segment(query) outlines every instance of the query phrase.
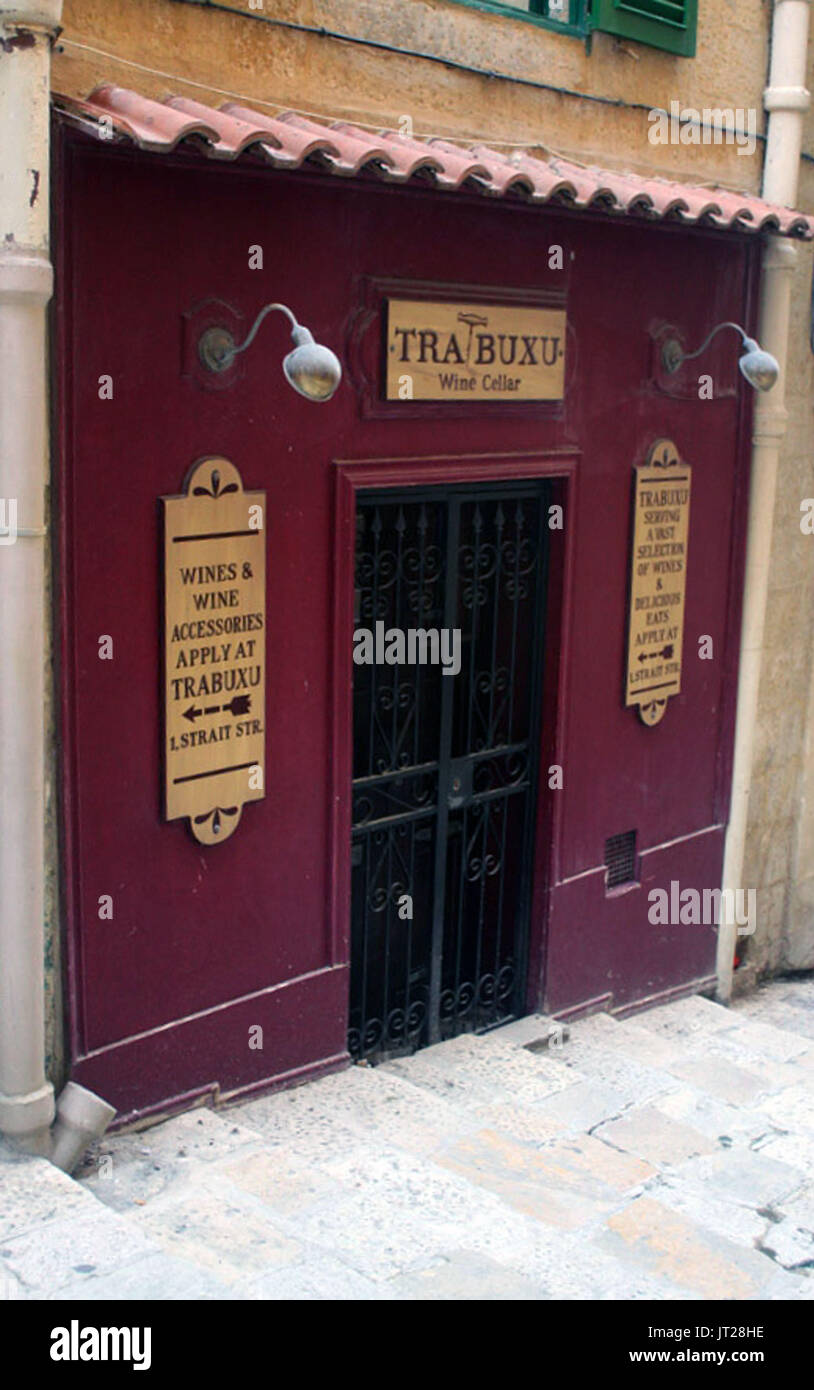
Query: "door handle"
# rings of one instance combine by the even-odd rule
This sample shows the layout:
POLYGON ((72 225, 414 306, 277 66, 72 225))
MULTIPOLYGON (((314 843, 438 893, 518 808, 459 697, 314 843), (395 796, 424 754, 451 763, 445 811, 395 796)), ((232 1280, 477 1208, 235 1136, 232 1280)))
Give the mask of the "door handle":
POLYGON ((472 793, 472 763, 467 757, 450 761, 447 782, 447 805, 449 809, 458 809, 470 800, 472 793))

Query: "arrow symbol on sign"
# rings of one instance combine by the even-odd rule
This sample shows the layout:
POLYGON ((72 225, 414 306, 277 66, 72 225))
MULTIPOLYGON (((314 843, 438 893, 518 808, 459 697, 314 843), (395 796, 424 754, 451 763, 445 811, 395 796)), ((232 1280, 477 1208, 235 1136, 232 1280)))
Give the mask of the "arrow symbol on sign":
POLYGON ((241 714, 246 714, 250 712, 251 704, 251 695, 241 695, 234 697, 229 703, 222 706, 222 709, 226 712, 230 712, 235 716, 241 714))
POLYGON ((246 714, 250 712, 251 704, 251 696, 247 695, 234 696, 227 704, 202 708, 192 705, 184 712, 183 717, 194 724, 195 720, 203 715, 209 715, 221 712, 227 712, 233 715, 246 714))
POLYGON ((638 658, 638 662, 651 661, 659 658, 668 659, 672 658, 674 649, 672 644, 667 644, 660 650, 653 651, 639 654, 638 658))

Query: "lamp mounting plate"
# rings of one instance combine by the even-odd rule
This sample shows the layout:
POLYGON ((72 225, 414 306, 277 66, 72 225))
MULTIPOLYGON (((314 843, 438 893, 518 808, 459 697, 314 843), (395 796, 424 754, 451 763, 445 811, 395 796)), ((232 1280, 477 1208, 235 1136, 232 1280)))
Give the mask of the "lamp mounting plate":
POLYGON ((673 374, 678 370, 684 358, 684 353, 680 343, 676 338, 668 338, 663 342, 661 353, 663 367, 668 373, 673 374))
POLYGON ((218 373, 224 372, 232 365, 235 351, 235 341, 231 331, 221 326, 212 326, 203 333, 198 342, 198 355, 201 362, 208 370, 218 373))

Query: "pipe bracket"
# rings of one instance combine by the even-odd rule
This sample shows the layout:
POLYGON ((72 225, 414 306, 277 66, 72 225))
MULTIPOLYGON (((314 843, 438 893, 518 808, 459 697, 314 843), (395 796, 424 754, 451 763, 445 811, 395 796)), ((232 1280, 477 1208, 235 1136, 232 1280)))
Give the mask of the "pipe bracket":
POLYGON ((810 93, 807 88, 800 86, 783 87, 779 86, 769 86, 764 90, 763 97, 764 109, 768 112, 779 110, 796 111, 807 111, 810 104, 810 93))

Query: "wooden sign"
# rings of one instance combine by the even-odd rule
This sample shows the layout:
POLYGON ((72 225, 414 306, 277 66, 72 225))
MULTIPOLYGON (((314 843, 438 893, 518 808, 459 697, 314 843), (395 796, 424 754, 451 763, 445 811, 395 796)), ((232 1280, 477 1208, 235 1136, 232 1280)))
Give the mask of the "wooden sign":
POLYGON ((566 315, 564 311, 507 304, 476 304, 390 299, 387 303, 386 399, 393 400, 450 401, 543 401, 561 399, 564 387, 566 315))
POLYGON ((661 439, 651 448, 646 464, 635 467, 634 506, 625 704, 638 706, 640 718, 647 724, 656 724, 665 712, 667 699, 680 692, 691 477, 691 468, 682 462, 672 441, 661 439))
POLYGON ((161 498, 164 526, 165 637, 164 641, 165 819, 188 818, 193 836, 205 845, 217 844, 228 838, 239 824, 243 804, 265 796, 265 492, 244 492, 239 472, 227 459, 214 457, 198 462, 187 479, 185 494, 161 498))

